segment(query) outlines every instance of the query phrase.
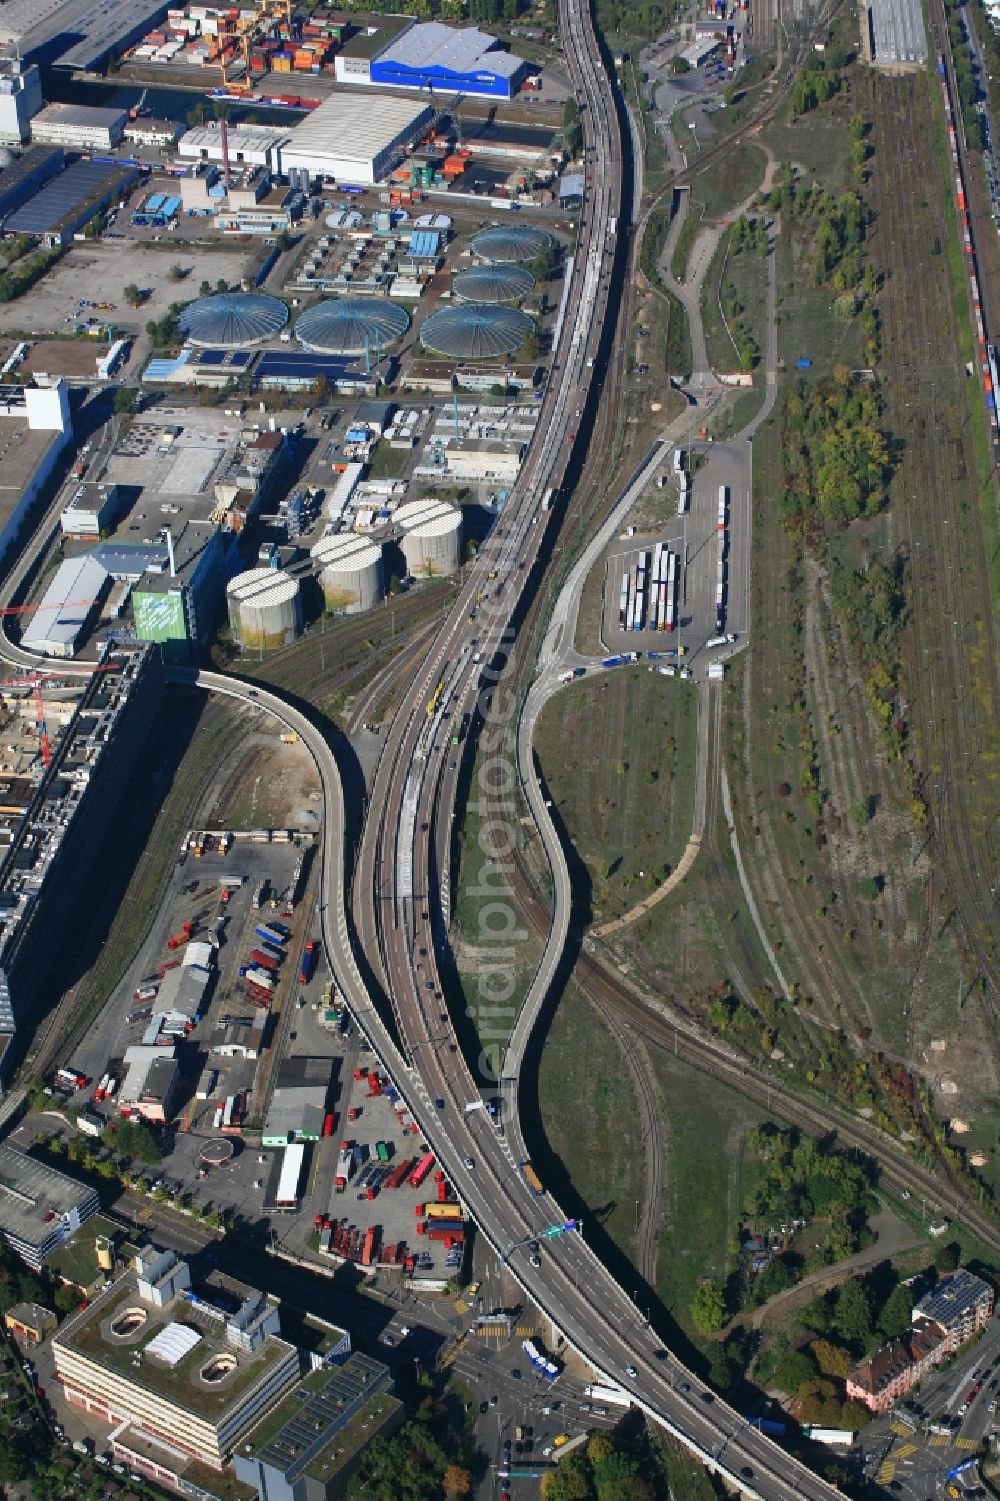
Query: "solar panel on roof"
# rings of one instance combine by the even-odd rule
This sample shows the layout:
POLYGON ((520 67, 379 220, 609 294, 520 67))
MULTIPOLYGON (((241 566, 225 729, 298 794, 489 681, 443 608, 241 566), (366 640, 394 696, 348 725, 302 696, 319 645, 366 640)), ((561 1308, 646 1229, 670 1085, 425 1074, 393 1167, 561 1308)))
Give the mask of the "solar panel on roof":
POLYGON ((229 351, 218 349, 206 349, 200 352, 197 363, 203 366, 216 366, 220 365, 225 361, 229 351))

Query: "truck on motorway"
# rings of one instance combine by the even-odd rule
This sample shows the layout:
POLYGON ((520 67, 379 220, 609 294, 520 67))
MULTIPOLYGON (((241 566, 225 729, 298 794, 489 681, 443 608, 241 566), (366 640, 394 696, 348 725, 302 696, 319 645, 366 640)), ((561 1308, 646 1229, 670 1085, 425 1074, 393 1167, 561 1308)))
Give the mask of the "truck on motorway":
POLYGON ((520 1164, 521 1169, 526 1181, 533 1192, 539 1195, 544 1194, 544 1189, 540 1179, 537 1173, 530 1162, 526 1160, 520 1164))

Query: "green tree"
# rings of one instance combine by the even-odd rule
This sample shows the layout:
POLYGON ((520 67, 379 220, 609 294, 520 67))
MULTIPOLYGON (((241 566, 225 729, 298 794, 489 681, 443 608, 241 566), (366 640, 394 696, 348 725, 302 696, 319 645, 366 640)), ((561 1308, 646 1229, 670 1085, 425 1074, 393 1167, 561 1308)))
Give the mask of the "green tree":
POLYGON ((806 1352, 800 1349, 793 1349, 786 1352, 776 1366, 773 1374, 775 1382, 780 1390, 791 1396, 795 1394, 802 1385, 816 1377, 816 1368, 814 1362, 806 1352))
POLYGON ((957 1269, 960 1257, 960 1248, 956 1242, 950 1242, 939 1247, 935 1253, 934 1264, 939 1272, 948 1273, 957 1269))
POLYGON ((116 390, 113 400, 113 410, 117 413, 131 413, 135 411, 139 393, 132 387, 119 386, 116 390))
POLYGON ((80 1295, 79 1290, 64 1283, 56 1289, 54 1296, 55 1307, 60 1313, 68 1314, 76 1310, 80 1305, 80 1295))
POLYGON ((691 1305, 691 1316, 698 1329, 707 1334, 715 1333, 722 1327, 726 1318, 726 1306, 724 1296, 719 1286, 713 1282, 704 1282, 699 1285, 691 1305))
POLYGON ((882 1307, 878 1320, 879 1331, 888 1339, 899 1337, 910 1326, 912 1315, 912 1294, 909 1288, 901 1284, 892 1291, 882 1307))
POLYGON ((835 1307, 835 1325, 839 1334, 855 1350, 863 1347, 871 1332, 871 1311, 868 1299, 861 1282, 853 1277, 838 1290, 835 1307))
POLYGON ((579 153, 582 143, 582 130, 579 109, 575 98, 571 96, 565 101, 563 120, 563 135, 567 150, 571 156, 575 156, 579 153))
POLYGON ((810 1346, 810 1351, 822 1375, 833 1378, 845 1379, 853 1364, 850 1352, 845 1348, 825 1339, 815 1339, 810 1346))

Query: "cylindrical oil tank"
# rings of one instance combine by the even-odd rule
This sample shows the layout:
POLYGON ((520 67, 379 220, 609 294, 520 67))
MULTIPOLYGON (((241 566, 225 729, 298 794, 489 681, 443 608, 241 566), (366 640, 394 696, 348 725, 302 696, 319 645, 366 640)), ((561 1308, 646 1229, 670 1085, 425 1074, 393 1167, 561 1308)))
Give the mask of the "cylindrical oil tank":
POLYGON ((463 523, 461 509, 439 499, 430 498, 405 502, 396 509, 392 520, 401 529, 400 544, 410 575, 423 578, 448 576, 460 567, 463 523))
POLYGON ((96 1239, 96 1252, 98 1265, 101 1270, 108 1273, 112 1272, 114 1268, 114 1252, 112 1243, 107 1236, 99 1235, 96 1239))
POLYGON ((269 568, 255 568, 240 574, 231 580, 227 588, 227 598, 230 626, 234 637, 245 651, 271 649, 293 642, 300 630, 302 622, 299 581, 283 571, 269 568))
POLYGON ((382 553, 381 545, 368 538, 350 531, 322 538, 311 550, 311 555, 320 567, 320 581, 327 608, 345 613, 357 613, 370 609, 382 598, 384 591, 382 553))

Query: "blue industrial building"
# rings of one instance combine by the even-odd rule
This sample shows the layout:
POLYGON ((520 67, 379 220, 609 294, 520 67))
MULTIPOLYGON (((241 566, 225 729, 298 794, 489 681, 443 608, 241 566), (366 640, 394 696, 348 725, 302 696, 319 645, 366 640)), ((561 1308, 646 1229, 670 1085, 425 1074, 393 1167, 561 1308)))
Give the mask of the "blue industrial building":
POLYGON ((401 88, 427 90, 444 95, 465 94, 507 99, 512 97, 530 72, 530 67, 524 60, 500 49, 497 39, 473 27, 455 29, 434 21, 415 25, 402 32, 370 61, 370 80, 371 84, 401 88))

